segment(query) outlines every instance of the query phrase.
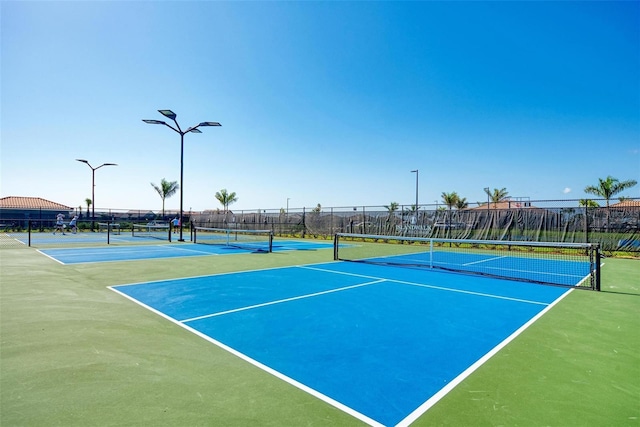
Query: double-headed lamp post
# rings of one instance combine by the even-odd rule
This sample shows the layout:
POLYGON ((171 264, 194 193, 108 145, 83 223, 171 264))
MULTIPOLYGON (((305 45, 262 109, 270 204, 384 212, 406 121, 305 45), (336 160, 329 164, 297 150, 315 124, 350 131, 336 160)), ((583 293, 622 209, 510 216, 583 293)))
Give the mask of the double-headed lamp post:
POLYGON ((415 170, 410 171, 411 173, 415 173, 416 175, 415 196, 415 206, 416 212, 417 214, 418 206, 418 184, 419 170, 417 169, 415 170))
POLYGON ((490 189, 489 187, 485 187, 484 190, 487 194, 487 212, 489 212, 490 206, 490 189))
MULTIPOLYGON (((92 205, 92 219, 95 220, 95 171, 100 168, 104 166, 117 166, 117 164, 113 163, 104 163, 101 165, 94 168, 91 165, 87 160, 83 159, 77 159, 75 160, 86 164, 91 168, 92 172, 92 197, 91 201, 92 205)), ((93 228, 93 222, 92 224, 92 230, 93 228)))
POLYGON ((161 120, 157 120, 143 119, 144 122, 148 124, 157 124, 164 125, 181 135, 181 149, 180 172, 180 211, 179 215, 180 223, 179 241, 184 241, 183 236, 183 181, 184 159, 184 135, 189 132, 194 133, 201 133, 198 127, 217 126, 221 126, 221 124, 217 122, 202 122, 195 126, 190 127, 183 132, 176 120, 177 115, 172 110, 158 110, 161 114, 170 119, 174 122, 176 127, 174 127, 161 120))

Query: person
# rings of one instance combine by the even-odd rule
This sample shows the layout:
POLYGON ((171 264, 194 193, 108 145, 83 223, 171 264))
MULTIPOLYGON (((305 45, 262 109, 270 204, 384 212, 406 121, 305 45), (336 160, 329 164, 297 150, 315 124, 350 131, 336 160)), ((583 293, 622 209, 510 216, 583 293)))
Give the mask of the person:
POLYGON ((176 233, 179 228, 180 224, 180 221, 178 217, 176 216, 172 221, 173 229, 173 233, 176 233))
POLYGON ((76 234, 77 230, 77 223, 78 217, 79 216, 75 215, 74 216, 71 221, 70 220, 69 227, 70 229, 73 234, 76 234))
POLYGON ((56 231, 60 231, 63 235, 65 235, 64 230, 65 227, 64 222, 64 216, 62 213, 58 213, 56 217, 56 223, 55 228, 53 233, 55 236, 56 232, 56 231))

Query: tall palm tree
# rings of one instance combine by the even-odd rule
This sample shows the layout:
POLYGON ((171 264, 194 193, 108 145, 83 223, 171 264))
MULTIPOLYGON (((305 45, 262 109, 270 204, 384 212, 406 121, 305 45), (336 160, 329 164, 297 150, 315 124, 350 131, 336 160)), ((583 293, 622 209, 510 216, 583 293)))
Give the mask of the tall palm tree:
POLYGON ((235 192, 228 193, 227 189, 223 189, 215 193, 215 197, 223 206, 225 213, 229 212, 228 211, 228 206, 233 203, 237 201, 238 199, 235 192))
POLYGON ((390 205, 387 205, 383 206, 387 209, 389 216, 390 219, 398 209, 399 208, 399 204, 396 202, 391 202, 390 205))
POLYGON ((602 197, 606 200, 606 206, 608 209, 609 205, 610 199, 617 194, 636 185, 638 181, 634 180, 629 180, 620 182, 619 180, 611 176, 607 176, 606 179, 599 178, 599 183, 595 186, 587 186, 584 190, 585 193, 592 194, 602 197))
POLYGON ((467 198, 459 198, 456 203, 456 209, 465 209, 468 207, 468 203, 466 199, 467 198))
POLYGON ((504 188, 500 189, 494 188, 492 192, 487 188, 485 188, 485 193, 489 196, 490 200, 494 205, 507 199, 508 199, 508 191, 504 188))
POLYGON ((162 178, 159 186, 153 183, 151 185, 157 192, 160 196, 162 200, 162 216, 164 219, 165 213, 165 199, 175 194, 179 188, 177 181, 169 182, 162 178))
POLYGON ((87 198, 86 197, 85 202, 87 206, 87 218, 90 218, 90 210, 89 210, 92 203, 92 199, 91 198, 87 198))
POLYGON ((442 192, 441 197, 443 202, 448 208, 450 211, 456 205, 459 200, 459 197, 456 192, 452 192, 450 193, 442 192))
POLYGON ((580 199, 579 202, 579 206, 584 207, 594 208, 595 207, 599 207, 599 205, 596 201, 589 199, 580 199))
POLYGON ((448 212, 447 221, 450 225, 451 217, 451 212, 452 208, 456 205, 459 199, 459 197, 455 191, 450 193, 443 192, 441 195, 442 200, 444 204, 448 207, 448 212))

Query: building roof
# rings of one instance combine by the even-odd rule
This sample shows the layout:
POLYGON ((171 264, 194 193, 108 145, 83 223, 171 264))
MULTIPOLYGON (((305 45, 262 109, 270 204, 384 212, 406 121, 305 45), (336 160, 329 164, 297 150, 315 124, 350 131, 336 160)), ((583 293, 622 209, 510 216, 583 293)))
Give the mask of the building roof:
POLYGON ((613 204, 610 205, 610 207, 618 208, 633 207, 640 207, 640 199, 629 199, 613 204))
MULTIPOLYGON (((531 205, 530 201, 524 201, 506 200, 495 203, 491 202, 489 205, 489 209, 517 209, 521 208, 534 209, 540 209, 535 206, 531 205)), ((487 209, 487 203, 469 209, 478 210, 487 209)))
POLYGON ((56 210, 67 211, 74 210, 71 207, 37 197, 29 197, 9 196, 7 197, 0 198, 0 208, 5 209, 35 209, 56 210))

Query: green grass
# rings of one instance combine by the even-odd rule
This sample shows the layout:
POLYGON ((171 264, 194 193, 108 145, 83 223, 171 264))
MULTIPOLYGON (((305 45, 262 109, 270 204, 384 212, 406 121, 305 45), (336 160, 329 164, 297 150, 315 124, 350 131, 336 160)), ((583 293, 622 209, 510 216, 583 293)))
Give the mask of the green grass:
MULTIPOLYGON (((358 426, 362 422, 282 381, 107 289, 108 285, 328 261, 332 260, 332 251, 305 251, 267 254, 140 261, 63 266, 37 253, 33 248, 0 248, 0 426, 126 426, 248 426, 358 426)), ((416 421, 417 426, 449 425, 530 426, 640 425, 640 260, 604 259, 603 292, 574 291, 416 421)))

